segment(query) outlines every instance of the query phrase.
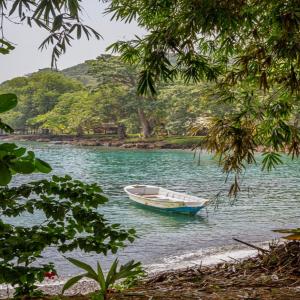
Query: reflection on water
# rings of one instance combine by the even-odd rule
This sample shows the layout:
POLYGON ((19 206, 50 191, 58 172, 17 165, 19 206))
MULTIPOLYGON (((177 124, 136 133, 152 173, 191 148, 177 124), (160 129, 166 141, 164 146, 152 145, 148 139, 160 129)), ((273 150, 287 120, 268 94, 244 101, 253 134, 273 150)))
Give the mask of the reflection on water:
POLYGON ((187 227, 188 228, 193 225, 197 226, 196 224, 200 223, 203 225, 208 224, 207 213, 200 215, 201 214, 195 215, 190 215, 168 212, 161 211, 161 210, 149 207, 146 207, 137 203, 132 203, 131 208, 132 210, 136 209, 136 213, 142 218, 148 219, 153 217, 153 214, 155 214, 155 219, 162 227, 174 229, 187 227))
MULTIPOLYGON (((208 214, 203 209, 198 216, 175 215, 160 213, 134 205, 128 198, 123 190, 124 186, 137 183, 158 185, 178 191, 185 192, 198 196, 211 198, 219 192, 228 190, 228 184, 224 184, 225 175, 220 171, 215 160, 208 154, 202 154, 200 166, 193 160, 193 152, 161 150, 148 151, 95 148, 88 148, 34 143, 25 145, 37 152, 39 156, 49 162, 53 167, 56 174, 68 173, 74 177, 85 181, 96 182, 101 186, 111 201, 99 209, 110 221, 119 223, 128 228, 135 227, 139 238, 120 253, 121 259, 134 258, 148 264, 155 263, 169 263, 168 257, 185 257, 200 250, 224 245, 233 244, 232 236, 253 242, 267 240, 277 236, 271 230, 275 228, 299 226, 300 190, 300 160, 291 161, 285 157, 286 164, 271 173, 261 172, 258 166, 249 168, 243 178, 243 187, 249 187, 232 206, 223 200, 216 211, 213 206, 208 208, 208 214)), ((76 273, 55 250, 51 248, 47 251, 46 255, 60 265, 63 274, 76 273)), ((94 263, 98 255, 77 253, 76 255, 89 262, 94 263)), ((28 217, 24 216, 18 222, 25 223, 30 221, 28 217)), ((41 216, 37 215, 31 220, 38 221, 41 216)), ((24 177, 19 177, 17 181, 23 181, 24 177)), ((104 259, 105 265, 108 260, 104 259)))

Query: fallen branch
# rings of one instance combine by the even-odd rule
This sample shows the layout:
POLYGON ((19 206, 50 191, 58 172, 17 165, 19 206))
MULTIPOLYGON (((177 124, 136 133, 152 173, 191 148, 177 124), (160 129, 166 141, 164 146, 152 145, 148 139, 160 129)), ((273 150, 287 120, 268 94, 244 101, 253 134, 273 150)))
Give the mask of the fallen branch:
POLYGON ((254 245, 240 240, 235 238, 232 239, 238 242, 246 245, 255 249, 264 253, 269 253, 270 251, 259 247, 254 245))

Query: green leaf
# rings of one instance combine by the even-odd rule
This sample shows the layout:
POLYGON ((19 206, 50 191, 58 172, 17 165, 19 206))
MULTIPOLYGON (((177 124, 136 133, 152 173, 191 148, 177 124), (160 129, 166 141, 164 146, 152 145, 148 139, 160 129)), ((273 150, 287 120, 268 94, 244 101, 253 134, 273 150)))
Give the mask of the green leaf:
POLYGON ((41 160, 37 158, 36 160, 35 158, 35 166, 37 170, 43 173, 48 173, 52 171, 52 169, 50 165, 42 160, 41 160))
POLYGON ((68 289, 71 287, 84 277, 86 276, 86 274, 82 274, 77 276, 76 276, 68 280, 63 287, 62 292, 62 294, 68 289))
POLYGON ((7 94, 1 94, 0 97, 0 113, 2 113, 10 110, 16 106, 18 102, 17 100, 17 96, 15 94, 9 93, 7 94))
POLYGON ((56 182, 60 182, 60 177, 59 177, 55 175, 53 175, 52 178, 53 181, 56 182))
POLYGON ((33 162, 22 160, 17 160, 19 161, 12 162, 10 163, 10 167, 15 171, 18 173, 25 174, 30 174, 34 172, 35 168, 35 166, 33 162))
POLYGON ((35 153, 32 151, 28 151, 28 157, 31 157, 29 158, 34 159, 35 157, 35 153))
POLYGON ((128 233, 132 234, 136 234, 136 230, 132 228, 128 230, 128 233))
POLYGON ((93 279, 97 281, 98 277, 96 273, 93 269, 92 267, 85 263, 80 261, 73 258, 67 258, 71 263, 80 268, 88 272, 89 275, 92 276, 93 279))
POLYGON ((15 156, 16 155, 18 157, 19 157, 23 156, 26 152, 26 148, 22 147, 18 149, 13 152, 15 156))
POLYGON ((63 23, 63 14, 59 15, 54 18, 52 29, 52 32, 54 32, 58 30, 62 27, 63 23))
POLYGON ((0 150, 0 160, 2 160, 4 156, 5 156, 7 155, 7 151, 0 150))
POLYGON ((0 164, 0 185, 3 186, 7 185, 11 180, 12 176, 12 175, 9 169, 3 161, 1 161, 0 164))
POLYGON ((8 125, 4 123, 0 120, 0 129, 1 129, 6 132, 11 133, 13 133, 14 132, 13 128, 8 125))
POLYGON ((115 277, 118 264, 119 263, 118 258, 116 258, 111 266, 111 267, 107 275, 106 280, 106 288, 107 288, 115 282, 115 277))
POLYGON ((279 153, 273 152, 265 152, 267 153, 263 153, 264 159, 263 157, 262 164, 262 170, 268 169, 266 170, 269 171, 270 171, 276 167, 277 165, 282 164, 281 156, 279 153))
POLYGON ((18 147, 16 146, 18 145, 11 143, 4 143, 0 144, 0 150, 7 151, 7 152, 11 152, 18 147))
POLYGON ((5 55, 6 54, 10 54, 8 53, 16 47, 12 46, 12 44, 0 38, 0 45, 1 43, 0 49, 0 53, 5 55))
POLYGON ((103 291, 107 290, 106 289, 106 285, 105 278, 101 267, 98 261, 97 263, 97 267, 98 279, 98 283, 99 283, 102 290, 103 291))
POLYGON ((136 262, 133 260, 130 261, 126 263, 127 264, 121 266, 119 271, 116 275, 116 280, 118 280, 132 276, 140 273, 141 272, 139 268, 141 265, 141 263, 140 262, 136 262))
POLYGON ((148 70, 144 70, 140 72, 140 73, 137 90, 138 94, 142 95, 146 95, 149 91, 152 96, 156 95, 155 83, 153 78, 154 76, 154 74, 148 70))

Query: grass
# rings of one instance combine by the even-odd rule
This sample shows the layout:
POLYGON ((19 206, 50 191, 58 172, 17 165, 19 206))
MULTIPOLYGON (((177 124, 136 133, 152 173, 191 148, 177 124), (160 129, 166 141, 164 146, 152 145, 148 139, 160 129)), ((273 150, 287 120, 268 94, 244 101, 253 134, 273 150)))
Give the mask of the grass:
POLYGON ((193 145, 201 143, 204 139, 204 136, 182 136, 178 137, 174 136, 176 137, 168 137, 164 140, 168 143, 175 145, 180 145, 193 146, 193 145))
POLYGON ((140 137, 130 137, 125 140, 125 143, 135 143, 144 142, 148 143, 159 142, 163 142, 167 144, 173 145, 184 146, 192 146, 200 143, 205 138, 202 136, 170 136, 166 137, 158 136, 154 136, 149 138, 144 139, 140 137))

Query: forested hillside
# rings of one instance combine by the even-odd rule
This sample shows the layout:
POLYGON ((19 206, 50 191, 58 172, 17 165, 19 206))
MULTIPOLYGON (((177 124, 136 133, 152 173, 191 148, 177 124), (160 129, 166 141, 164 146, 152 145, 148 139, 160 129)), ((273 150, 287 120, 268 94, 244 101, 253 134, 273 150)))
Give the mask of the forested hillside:
POLYGON ((211 110, 223 112, 215 101, 208 102, 204 96, 208 94, 208 87, 200 84, 194 85, 187 85, 177 79, 176 83, 160 85, 157 97, 138 96, 136 91, 138 72, 134 67, 124 63, 117 56, 103 55, 95 59, 58 72, 45 69, 24 77, 18 77, 3 83, 0 87, 1 92, 12 92, 17 94, 19 98, 19 104, 15 109, 4 116, 5 121, 19 132, 63 134, 88 134, 99 133, 106 129, 122 128, 128 133, 141 133, 145 138, 153 134, 164 135, 185 135, 189 128, 199 117, 208 116, 211 110))

